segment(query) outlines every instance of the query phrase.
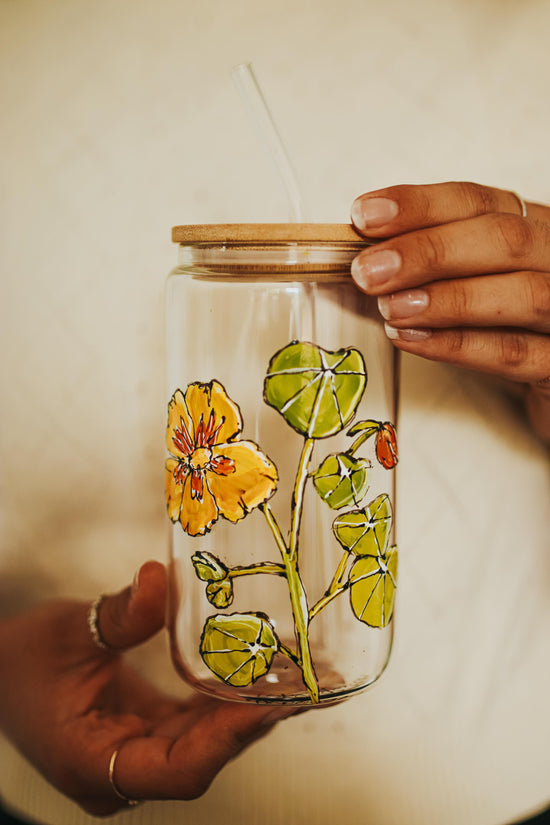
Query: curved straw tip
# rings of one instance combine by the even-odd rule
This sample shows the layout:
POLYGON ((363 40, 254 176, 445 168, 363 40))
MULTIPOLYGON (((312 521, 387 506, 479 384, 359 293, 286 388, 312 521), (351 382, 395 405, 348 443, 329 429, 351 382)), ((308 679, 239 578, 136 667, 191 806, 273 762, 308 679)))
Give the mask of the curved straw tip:
POLYGON ((299 188, 284 145, 262 92, 254 73, 251 62, 243 62, 233 67, 232 76, 236 86, 244 101, 254 124, 267 151, 271 156, 288 198, 290 215, 292 222, 301 220, 302 208, 299 188))
POLYGON ((231 72, 234 73, 245 71, 252 71, 252 61, 245 61, 240 63, 233 66, 231 72))

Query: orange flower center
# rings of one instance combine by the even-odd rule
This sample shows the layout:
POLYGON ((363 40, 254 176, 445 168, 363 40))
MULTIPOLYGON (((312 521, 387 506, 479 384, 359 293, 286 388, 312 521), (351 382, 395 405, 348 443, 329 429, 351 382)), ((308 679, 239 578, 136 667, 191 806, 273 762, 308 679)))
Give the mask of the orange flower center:
POLYGON ((200 447, 195 449, 189 459, 189 466, 192 471, 203 470, 210 464, 212 457, 212 453, 211 449, 204 447, 200 447))

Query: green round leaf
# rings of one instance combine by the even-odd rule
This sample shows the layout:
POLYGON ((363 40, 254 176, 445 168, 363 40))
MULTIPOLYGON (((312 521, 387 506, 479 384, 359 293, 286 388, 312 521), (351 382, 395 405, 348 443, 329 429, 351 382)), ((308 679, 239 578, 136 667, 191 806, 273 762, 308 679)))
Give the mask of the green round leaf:
POLYGON ((272 356, 264 383, 264 398, 266 403, 278 410, 296 431, 309 438, 324 438, 341 431, 354 415, 366 385, 367 375, 363 357, 358 350, 351 348, 330 352, 308 342, 293 342, 272 356))
POLYGON ((368 487, 368 480, 367 476, 370 463, 364 459, 357 459, 344 453, 327 456, 312 476, 314 486, 321 498, 333 509, 338 509, 351 504, 358 506, 365 495, 368 487))
POLYGON ((364 556, 357 559, 350 572, 350 598, 353 611, 355 615, 359 620, 372 627, 380 628, 388 626, 393 614, 397 578, 398 556, 397 549, 394 545, 386 556, 364 556))
POLYGON ((358 556, 376 556, 383 555, 386 551, 391 529, 392 519, 391 503, 388 494, 381 494, 370 503, 366 508, 346 513, 336 519, 333 523, 333 530, 337 539, 343 547, 358 556))
POLYGON ((280 646, 274 630, 267 617, 260 614, 236 614, 227 615, 216 615, 209 618, 204 627, 200 645, 200 653, 205 663, 216 676, 230 685, 244 687, 252 684, 269 670, 273 657, 280 646))
POLYGON ((228 568, 215 556, 207 551, 195 553, 191 558, 197 577, 203 581, 220 581, 226 578, 228 573, 228 568))

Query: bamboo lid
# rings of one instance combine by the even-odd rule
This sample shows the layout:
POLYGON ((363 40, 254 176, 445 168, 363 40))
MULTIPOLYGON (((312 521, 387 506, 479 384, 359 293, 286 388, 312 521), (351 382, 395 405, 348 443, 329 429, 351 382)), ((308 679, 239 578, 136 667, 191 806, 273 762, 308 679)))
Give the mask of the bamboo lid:
POLYGON ((172 230, 172 241, 184 245, 209 244, 300 243, 338 243, 369 244, 368 240, 358 233, 351 224, 303 223, 245 223, 241 224, 207 224, 175 226, 172 230))

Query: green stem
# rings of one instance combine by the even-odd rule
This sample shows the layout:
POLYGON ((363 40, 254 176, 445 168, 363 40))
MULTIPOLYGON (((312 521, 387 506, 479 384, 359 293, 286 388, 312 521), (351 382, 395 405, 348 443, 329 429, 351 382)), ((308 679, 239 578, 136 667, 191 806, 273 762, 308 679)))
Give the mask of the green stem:
POLYGON ((284 645, 279 641, 279 652, 284 655, 292 661, 299 667, 301 668, 301 663, 299 658, 291 649, 284 645))
POLYGON ((343 579, 345 575, 348 562, 349 558, 349 552, 350 551, 346 550, 343 555, 340 561, 328 591, 330 593, 341 586, 343 579))
POLYGON ((340 594, 348 586, 343 584, 349 558, 349 553, 346 549, 339 563, 329 587, 321 599, 313 606, 309 612, 309 621, 322 610, 335 596, 340 594))
POLYGON ((277 521, 269 504, 265 503, 260 505, 260 509, 264 512, 267 522, 275 539, 277 545, 283 557, 289 552, 277 521))
POLYGON ((290 596, 294 617, 304 683, 307 688, 313 703, 319 703, 319 691, 312 660, 308 635, 309 613, 306 593, 298 569, 298 555, 300 526, 303 508, 304 493, 308 475, 308 469, 314 445, 314 438, 305 439, 300 459, 292 498, 291 517, 291 526, 288 553, 283 559, 286 568, 290 596))
POLYGON ((370 432, 364 433, 357 437, 351 446, 346 451, 346 455, 354 456, 357 451, 376 431, 375 429, 370 432))
POLYGON ((314 705, 319 702, 319 691, 312 661, 308 635, 309 614, 306 594, 299 574, 297 561, 287 556, 285 562, 290 597, 294 618, 296 633, 298 642, 303 679, 314 705))
POLYGON ((314 445, 314 438, 305 439, 299 464, 294 488, 292 497, 291 518, 291 528, 289 544, 289 554, 293 560, 297 555, 300 525, 302 514, 305 486, 308 476, 308 467, 314 445))
POLYGON ((279 575, 284 576, 286 572, 284 565, 276 563, 270 563, 264 562, 248 566, 249 567, 235 567, 228 570, 228 577, 231 578, 259 573, 279 575))
POLYGON ((349 580, 331 592, 329 591, 313 606, 309 613, 309 622, 334 599, 349 588, 349 580))
POLYGON ((299 526, 303 501, 303 488, 307 479, 307 467, 313 446, 313 439, 306 441, 300 462, 292 503, 292 516, 291 545, 287 547, 278 524, 269 504, 265 503, 261 507, 281 553, 289 588, 289 592, 300 655, 296 656, 286 647, 280 651, 288 655, 301 668, 303 679, 313 703, 317 704, 319 700, 319 693, 310 652, 308 634, 308 607, 306 595, 298 570, 297 558, 299 526))

